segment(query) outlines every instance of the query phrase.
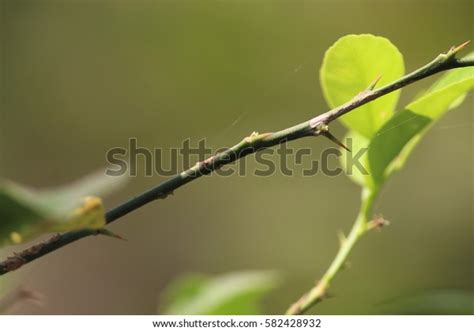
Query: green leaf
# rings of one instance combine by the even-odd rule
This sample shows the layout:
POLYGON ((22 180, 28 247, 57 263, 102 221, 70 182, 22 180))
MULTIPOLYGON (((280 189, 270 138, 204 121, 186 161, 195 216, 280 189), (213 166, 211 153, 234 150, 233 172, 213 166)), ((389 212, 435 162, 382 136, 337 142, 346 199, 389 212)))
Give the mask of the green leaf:
MULTIPOLYGON (((369 86, 378 76, 382 75, 379 85, 384 85, 400 78, 404 73, 404 64, 402 55, 394 45, 387 39, 367 34, 361 35, 348 35, 341 38, 332 46, 326 52, 320 72, 320 77, 323 93, 328 103, 331 108, 338 106, 350 100, 369 86)), ((377 131, 392 115, 398 100, 400 91, 396 91, 367 104, 351 112, 340 118, 343 124, 352 130, 368 138, 372 137, 377 131)))
POLYGON ((165 292, 164 297, 165 304, 162 312, 166 314, 193 315, 232 315, 257 314, 260 312, 258 303, 262 296, 276 287, 279 282, 276 273, 267 271, 246 271, 244 272, 236 272, 214 277, 209 277, 201 275, 188 275, 173 282, 165 292))
POLYGON ((53 189, 37 190, 20 185, 4 179, 0 179, 0 246, 13 243, 17 244, 51 232, 60 232, 87 228, 98 229, 105 225, 105 214, 102 200, 92 194, 104 194, 114 189, 123 182, 125 177, 110 177, 99 173, 88 176, 79 181, 66 186, 53 189))
POLYGON ((425 291, 418 294, 403 297, 383 303, 377 310, 378 314, 382 313, 387 314, 400 314, 404 315, 413 314, 420 315, 433 314, 442 315, 455 314, 470 315, 474 314, 474 293, 457 290, 433 290, 429 291, 425 291))
POLYGON ((400 169, 405 163, 409 155, 415 146, 433 123, 449 110, 460 104, 464 99, 466 95, 474 86, 474 68, 460 68, 448 72, 441 78, 424 94, 418 99, 407 105, 405 109, 395 114, 392 119, 383 126, 371 140, 368 153, 370 174, 377 185, 381 185, 394 171, 400 169))
POLYGON ((372 187, 371 178, 368 171, 369 170, 368 153, 367 153, 370 141, 369 139, 354 131, 348 131, 344 139, 350 151, 341 148, 341 156, 340 161, 343 169, 348 177, 357 184, 363 187, 372 187))

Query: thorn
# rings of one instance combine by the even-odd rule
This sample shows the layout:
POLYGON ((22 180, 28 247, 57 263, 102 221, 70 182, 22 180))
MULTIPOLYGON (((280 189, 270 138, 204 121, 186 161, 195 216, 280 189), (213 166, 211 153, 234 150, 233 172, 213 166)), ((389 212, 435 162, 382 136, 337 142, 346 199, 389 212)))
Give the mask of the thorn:
POLYGON ((326 137, 335 143, 339 146, 343 148, 349 152, 351 152, 351 150, 340 141, 334 136, 328 131, 330 130, 324 130, 326 131, 321 131, 320 134, 326 137))
POLYGON ((448 52, 449 55, 454 55, 456 54, 467 46, 470 42, 470 40, 468 40, 458 46, 453 46, 448 52))
POLYGON ((99 234, 107 236, 118 239, 125 241, 129 241, 127 239, 107 229, 103 228, 104 229, 99 229, 97 232, 97 234, 99 234))
POLYGON ((374 89, 379 82, 382 77, 382 74, 379 74, 372 83, 368 86, 367 90, 371 91, 374 90, 374 89))
POLYGON ((370 230, 375 229, 380 230, 382 227, 387 226, 391 223, 387 220, 381 215, 376 215, 373 220, 370 221, 367 225, 367 229, 370 230))

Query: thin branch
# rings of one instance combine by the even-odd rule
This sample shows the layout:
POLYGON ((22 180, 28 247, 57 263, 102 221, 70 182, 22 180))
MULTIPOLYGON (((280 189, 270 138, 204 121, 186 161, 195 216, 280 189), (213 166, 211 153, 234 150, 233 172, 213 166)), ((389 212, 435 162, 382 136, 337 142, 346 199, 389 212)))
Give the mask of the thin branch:
MULTIPOLYGON (((305 137, 324 135, 328 136, 328 124, 348 112, 382 96, 427 77, 446 70, 468 66, 474 66, 474 59, 466 59, 458 60, 455 56, 466 44, 452 48, 445 54, 441 54, 428 64, 392 83, 375 90, 370 86, 367 90, 363 91, 348 102, 316 117, 307 121, 276 132, 260 134, 255 132, 234 146, 203 161, 157 186, 108 211, 105 216, 107 225, 133 211, 157 199, 163 199, 180 187, 227 164, 260 150, 265 149, 289 141, 305 137)), ((101 234, 101 231, 93 230, 82 230, 57 235, 42 243, 33 246, 8 258, 0 264, 0 275, 5 274, 62 247, 87 236, 101 234)))
POLYGON ((361 207, 359 213, 347 238, 341 236, 340 241, 340 248, 335 258, 321 279, 315 285, 287 310, 286 315, 297 315, 302 314, 310 308, 321 301, 326 297, 328 289, 332 281, 339 271, 343 268, 346 263, 347 258, 355 244, 364 234, 373 229, 380 228, 389 223, 381 218, 377 218, 369 222, 375 197, 378 192, 372 191, 363 191, 363 195, 361 207))

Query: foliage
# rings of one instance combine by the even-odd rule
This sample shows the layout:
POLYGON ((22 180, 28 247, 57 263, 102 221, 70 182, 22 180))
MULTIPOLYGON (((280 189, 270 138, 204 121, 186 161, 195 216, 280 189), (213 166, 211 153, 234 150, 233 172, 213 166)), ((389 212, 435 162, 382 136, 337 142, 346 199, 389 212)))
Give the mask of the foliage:
POLYGON ((105 224, 105 213, 101 198, 91 194, 105 194, 118 186, 123 180, 121 176, 120 179, 107 177, 102 174, 96 173, 69 185, 57 188, 44 190, 36 190, 5 180, 0 181, 0 238, 0 246, 12 243, 16 244, 33 239, 46 233, 85 229, 85 228, 96 229, 102 228, 105 224))
MULTIPOLYGON (((341 122, 350 129, 345 138, 351 138, 353 149, 357 151, 364 147, 369 148, 363 160, 368 176, 355 169, 346 169, 351 179, 361 186, 376 192, 394 172, 402 168, 411 152, 420 139, 437 120, 448 111, 461 104, 467 94, 474 86, 474 67, 455 69, 448 72, 439 79, 424 93, 399 111, 395 112, 399 94, 392 93, 366 105, 341 118, 341 122)), ((378 74, 382 74, 380 84, 400 78, 403 73, 404 64, 399 51, 387 39, 370 35, 348 35, 337 41, 326 53, 320 73, 322 87, 328 104, 333 107, 348 101, 355 95, 366 89, 374 80, 378 74), (348 68, 354 68, 356 75, 348 68)), ((342 163, 345 167, 346 151, 342 150, 343 156, 342 163)))
POLYGON ((163 313, 170 314, 205 315, 219 315, 240 314, 244 315, 257 314, 261 313, 259 305, 259 301, 265 294, 274 289, 279 284, 279 279, 276 273, 267 271, 252 271, 244 272, 243 271, 212 277, 194 274, 187 275, 174 281, 165 292, 164 297, 166 304, 163 309, 163 313))
POLYGON ((437 289, 435 290, 427 290, 383 302, 376 308, 376 313, 381 314, 397 314, 410 315, 414 314, 419 315, 433 314, 446 315, 470 315, 474 314, 474 293, 459 290, 449 289, 437 289))
MULTIPOLYGON (((339 39, 335 44, 328 49, 325 55, 320 72, 320 80, 323 93, 330 107, 333 108, 350 100, 360 92, 366 89, 380 75, 380 84, 390 83, 401 77, 404 73, 404 64, 402 55, 398 50, 388 39, 367 34, 363 35, 349 35, 339 39)), ((398 90, 363 106, 339 118, 348 128, 359 133, 370 139, 377 131, 391 116, 399 98, 400 91, 398 90)))

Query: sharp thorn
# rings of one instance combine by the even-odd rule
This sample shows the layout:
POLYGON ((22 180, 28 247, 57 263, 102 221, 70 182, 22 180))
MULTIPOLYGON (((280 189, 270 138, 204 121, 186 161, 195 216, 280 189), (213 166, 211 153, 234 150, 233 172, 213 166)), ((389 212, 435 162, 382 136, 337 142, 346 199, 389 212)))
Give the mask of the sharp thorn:
POLYGON ((323 131, 322 130, 321 135, 323 135, 335 143, 339 146, 343 148, 349 152, 351 152, 351 150, 340 141, 328 131, 323 131))
POLYGON ((379 82, 382 77, 382 74, 379 74, 372 83, 368 86, 367 90, 371 91, 374 90, 374 89, 379 82))
POLYGON ((470 42, 470 40, 468 40, 458 46, 454 46, 450 49, 449 53, 454 54, 458 53, 460 51, 466 47, 470 42))
POLYGON ((114 238, 126 241, 128 241, 127 239, 109 230, 104 228, 105 229, 100 229, 96 232, 99 234, 114 238))

